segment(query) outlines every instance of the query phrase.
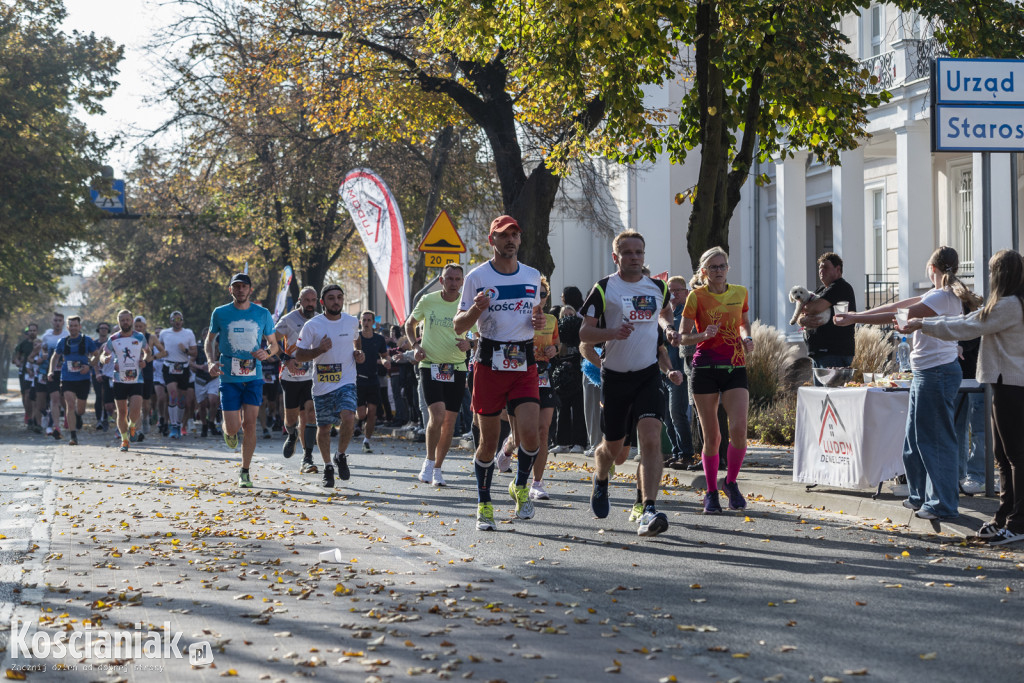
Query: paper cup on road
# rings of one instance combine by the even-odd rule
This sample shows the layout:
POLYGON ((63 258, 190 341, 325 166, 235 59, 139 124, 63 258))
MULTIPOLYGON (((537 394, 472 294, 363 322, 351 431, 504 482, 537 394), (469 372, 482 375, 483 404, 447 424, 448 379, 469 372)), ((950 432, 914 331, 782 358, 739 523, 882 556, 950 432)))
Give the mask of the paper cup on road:
POLYGON ((327 563, 342 563, 342 555, 340 549, 336 548, 330 550, 319 552, 319 558, 320 562, 327 563))
POLYGON ((833 306, 835 313, 840 314, 844 314, 848 313, 849 309, 849 301, 837 301, 833 306))
POLYGON ((909 308, 898 308, 895 316, 898 327, 902 328, 906 326, 909 320, 909 308))

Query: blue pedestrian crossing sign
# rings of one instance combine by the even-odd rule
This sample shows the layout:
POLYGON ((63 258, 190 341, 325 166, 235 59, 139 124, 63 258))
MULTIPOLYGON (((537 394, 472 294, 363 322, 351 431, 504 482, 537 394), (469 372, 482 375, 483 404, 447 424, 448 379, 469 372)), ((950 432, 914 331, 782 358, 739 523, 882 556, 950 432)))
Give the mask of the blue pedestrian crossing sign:
POLYGON ((122 214, 126 213, 125 195, 125 181, 120 179, 114 179, 112 182, 112 190, 101 192, 95 189, 90 190, 91 198, 92 202, 100 209, 115 214, 122 214))

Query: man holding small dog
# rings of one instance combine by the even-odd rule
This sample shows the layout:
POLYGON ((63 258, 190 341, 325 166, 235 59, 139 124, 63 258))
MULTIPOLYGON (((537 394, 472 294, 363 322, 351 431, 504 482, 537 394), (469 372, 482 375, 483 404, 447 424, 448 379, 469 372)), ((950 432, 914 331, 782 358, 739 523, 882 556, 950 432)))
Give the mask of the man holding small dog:
POLYGON ((848 303, 848 312, 856 311, 855 293, 853 288, 843 277, 843 262, 840 256, 833 252, 826 252, 817 259, 819 278, 823 285, 814 291, 815 297, 804 305, 803 312, 797 322, 803 327, 805 340, 813 367, 849 367, 853 360, 855 349, 853 326, 839 327, 834 324, 830 315, 821 316, 831 307, 840 302, 848 303))

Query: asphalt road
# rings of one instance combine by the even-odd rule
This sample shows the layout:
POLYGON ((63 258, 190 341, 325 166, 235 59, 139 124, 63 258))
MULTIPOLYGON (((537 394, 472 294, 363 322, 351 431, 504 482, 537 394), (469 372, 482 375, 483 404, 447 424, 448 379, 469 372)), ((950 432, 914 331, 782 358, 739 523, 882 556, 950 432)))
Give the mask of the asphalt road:
MULTIPOLYGON (((658 502, 672 525, 662 537, 640 538, 627 518, 634 485, 631 477, 616 477, 612 487, 613 512, 607 520, 594 520, 589 511, 590 474, 578 465, 554 460, 546 480, 552 500, 539 503, 535 520, 516 521, 506 490, 511 474, 495 475, 496 533, 475 530, 475 487, 468 450, 452 451, 444 471, 449 485, 439 489, 417 482, 422 444, 385 438, 374 443, 375 453, 349 455, 353 477, 329 496, 343 505, 328 514, 356 516, 375 533, 414 539, 455 565, 460 560, 533 587, 526 594, 549 612, 595 628, 598 638, 551 642, 543 656, 560 680, 574 680, 561 666, 583 651, 612 671, 623 653, 680 664, 680 680, 857 680, 862 674, 881 681, 1018 680, 1024 659, 1022 595, 1024 591, 1024 553, 1014 549, 987 549, 947 537, 923 536, 890 523, 754 500, 746 512, 710 517, 700 515, 700 491, 667 485, 658 502)), ((25 431, 8 415, 0 425, 0 534, 5 534, 4 567, 18 566, 17 554, 33 531, 20 520, 33 511, 18 505, 45 504, 44 464, 56 449, 71 450, 25 431)), ((284 461, 277 438, 260 442, 253 470, 254 495, 286 490, 317 501, 330 497, 319 489, 319 475, 298 475, 298 458, 284 461)), ((230 486, 236 464, 219 440, 189 437, 179 444, 152 438, 145 443, 145 456, 155 462, 171 455, 206 460, 220 485, 230 486)), ((82 446, 97 449, 90 460, 117 463, 110 436, 88 434, 82 446)), ((9 602, 19 574, 9 571, 0 587, 0 601, 9 602)), ((620 673, 631 681, 628 664, 620 673)))

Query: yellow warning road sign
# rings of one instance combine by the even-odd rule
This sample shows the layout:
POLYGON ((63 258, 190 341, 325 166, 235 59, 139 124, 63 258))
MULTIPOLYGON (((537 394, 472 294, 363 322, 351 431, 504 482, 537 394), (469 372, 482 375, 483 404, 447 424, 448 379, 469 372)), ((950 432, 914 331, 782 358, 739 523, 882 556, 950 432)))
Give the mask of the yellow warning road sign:
POLYGON ((467 251, 466 245, 459 235, 451 219, 446 211, 442 210, 426 233, 418 247, 418 251, 422 252, 447 253, 463 253, 467 251))

